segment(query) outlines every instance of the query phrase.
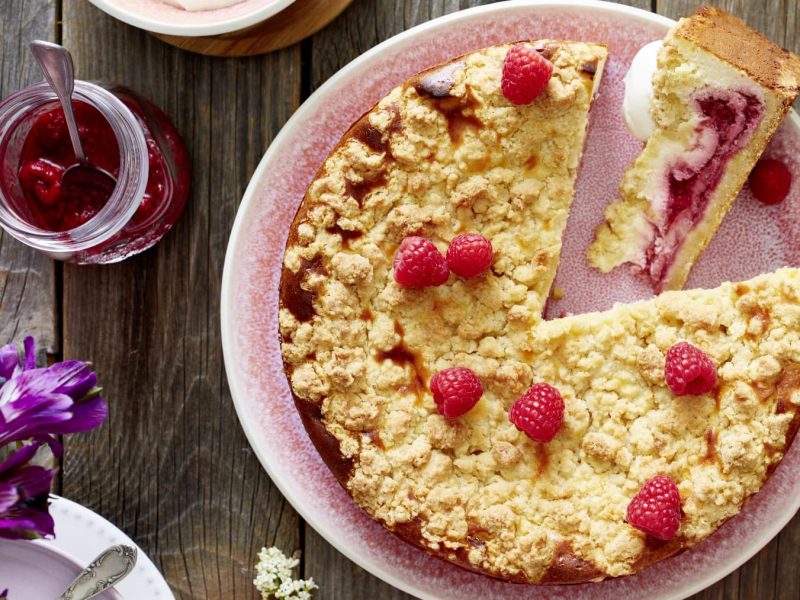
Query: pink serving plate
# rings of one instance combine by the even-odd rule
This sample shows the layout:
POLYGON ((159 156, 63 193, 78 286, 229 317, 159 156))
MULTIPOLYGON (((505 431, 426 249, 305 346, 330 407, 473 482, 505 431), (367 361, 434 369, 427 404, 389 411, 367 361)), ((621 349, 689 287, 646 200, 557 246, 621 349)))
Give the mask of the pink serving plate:
MULTIPOLYGON (((621 117, 622 79, 637 48, 663 36, 673 21, 638 9, 590 0, 555 2, 531 0, 501 3, 463 11, 425 23, 380 44, 345 67, 314 94, 289 121, 268 150, 247 189, 231 235, 222 285, 222 328, 225 363, 234 402, 247 437, 269 475, 302 517, 336 548, 365 569, 393 585, 420 598, 440 599, 559 598, 603 600, 683 598, 714 583, 750 558, 784 527, 800 507, 800 449, 796 443, 768 482, 741 513, 698 547, 630 577, 593 584, 564 587, 517 586, 470 573, 403 543, 361 511, 331 475, 307 437, 295 409, 282 368, 277 331, 277 294, 284 244, 292 218, 316 170, 350 124, 393 87, 420 70, 476 48, 519 39, 548 37, 606 42, 611 54, 592 114, 587 145, 556 282, 565 292, 564 299, 547 307, 549 315, 609 308, 614 302, 650 297, 650 290, 624 270, 604 276, 589 269, 584 254, 604 208, 614 197, 624 169, 642 146, 628 132, 621 117)), ((743 279, 786 265, 800 265, 800 185, 795 183, 789 198, 781 206, 760 206, 745 190, 691 276, 690 286, 713 287, 725 280, 743 279)), ((795 116, 785 122, 766 153, 786 161, 799 180, 800 127, 795 116)))

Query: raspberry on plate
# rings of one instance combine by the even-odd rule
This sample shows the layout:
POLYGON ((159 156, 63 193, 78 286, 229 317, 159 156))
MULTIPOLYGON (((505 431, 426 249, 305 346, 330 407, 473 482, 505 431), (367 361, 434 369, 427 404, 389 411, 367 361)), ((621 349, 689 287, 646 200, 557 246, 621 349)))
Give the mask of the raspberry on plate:
POLYGON ((537 442, 545 443, 551 441, 561 428, 565 408, 563 399, 559 391, 554 387, 546 383, 537 383, 513 403, 509 412, 509 420, 521 431, 537 442))
POLYGON ((444 257, 430 240, 420 236, 410 236, 405 238, 400 245, 393 262, 394 278, 396 282, 402 286, 416 288, 439 286, 445 283, 449 276, 449 270, 444 257))
POLYGON ((483 236, 476 233, 467 233, 456 236, 449 244, 446 255, 446 259, 449 269, 459 277, 470 278, 476 277, 487 271, 491 265, 493 257, 493 248, 490 240, 483 236))
POLYGON ((514 104, 521 105, 530 103, 544 90, 553 72, 553 64, 545 58, 530 45, 522 43, 511 47, 507 54, 503 65, 501 86, 504 97, 514 104))
POLYGON ((701 395, 710 392, 715 386, 717 379, 717 373, 716 366, 710 358, 703 351, 687 342, 679 342, 671 347, 666 355, 665 366, 665 378, 668 386, 676 396, 693 395, 701 395))
POLYGON ((767 205, 777 204, 783 201, 789 194, 792 178, 790 171, 783 162, 772 159, 760 159, 750 174, 748 181, 751 190, 756 199, 767 205))
POLYGON ((442 370, 433 376, 430 381, 430 387, 438 412, 447 418, 452 419, 461 416, 471 410, 481 397, 483 393, 482 385, 479 379, 470 369, 462 367, 455 367, 442 370))
POLYGON ((672 540, 680 527, 681 519, 681 500, 679 491, 674 481, 666 475, 657 475, 646 482, 628 505, 626 520, 632 526, 658 539, 666 541, 672 540))

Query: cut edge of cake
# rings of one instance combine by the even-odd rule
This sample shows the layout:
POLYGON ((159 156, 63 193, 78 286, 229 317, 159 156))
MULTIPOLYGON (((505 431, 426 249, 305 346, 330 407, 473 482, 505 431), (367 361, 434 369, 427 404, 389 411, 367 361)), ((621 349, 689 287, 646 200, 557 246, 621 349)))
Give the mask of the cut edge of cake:
POLYGON ((683 287, 695 263, 721 224, 753 166, 787 113, 800 88, 800 58, 782 49, 735 17, 717 9, 703 8, 696 15, 681 20, 669 33, 659 54, 651 111, 658 127, 625 175, 620 190, 620 198, 606 208, 605 222, 597 228, 595 239, 587 254, 591 264, 605 273, 628 262, 650 280, 656 292, 683 287), (709 129, 719 134, 713 119, 720 119, 723 135, 710 142, 704 137, 709 129), (714 145, 709 156, 704 154, 709 143, 714 145), (741 111, 743 122, 737 122, 737 111, 741 111), (733 115, 733 123, 725 121, 733 115), (675 199, 685 194, 687 199, 675 199))
MULTIPOLYGON (((292 333, 287 333, 281 323, 279 334, 283 348, 284 367, 290 383, 290 390, 303 425, 320 455, 339 483, 347 490, 355 468, 354 460, 343 453, 341 443, 326 425, 323 405, 328 396, 313 401, 298 394, 292 382, 292 373, 298 366, 287 358, 284 345, 292 342, 292 333)), ((323 260, 314 258, 300 260, 299 269, 293 270, 284 263, 279 290, 281 312, 288 312, 296 323, 312 323, 318 314, 316 309, 317 291, 308 288, 308 278, 318 275, 328 276, 328 267, 323 260)), ((607 45, 601 43, 546 39, 515 42, 532 44, 550 61, 553 47, 568 45, 592 50, 592 61, 570 66, 592 80, 591 94, 586 106, 580 133, 579 159, 582 154, 589 126, 589 112, 599 87, 608 55, 607 45)), ((391 92, 354 123, 332 150, 314 178, 324 176, 328 159, 354 139, 378 152, 391 152, 391 136, 399 131, 399 121, 392 120, 387 126, 376 127, 369 118, 377 112, 386 112, 391 106, 382 106, 391 92)), ((480 574, 517 583, 533 583, 522 574, 515 576, 491 568, 472 565, 464 553, 435 551, 426 544, 416 520, 392 525, 366 511, 373 518, 406 542, 428 553, 480 574)), ((477 50, 427 69, 408 79, 396 90, 416 87, 431 98, 446 97, 465 58, 483 50, 477 50)), ((542 583, 559 584, 601 580, 605 575, 572 553, 567 544, 560 544, 542 583)), ((572 178, 569 202, 563 218, 558 224, 558 248, 550 249, 548 270, 537 279, 542 292, 536 310, 540 313, 546 301, 558 266, 561 238, 573 199, 578 167, 576 164, 572 178)), ((300 228, 310 217, 315 205, 311 202, 307 193, 293 220, 286 244, 287 251, 302 242, 300 228)), ((339 235, 343 248, 358 240, 363 233, 342 228, 338 221, 328 227, 328 233, 339 235)), ((499 45, 510 47, 513 43, 499 45)))

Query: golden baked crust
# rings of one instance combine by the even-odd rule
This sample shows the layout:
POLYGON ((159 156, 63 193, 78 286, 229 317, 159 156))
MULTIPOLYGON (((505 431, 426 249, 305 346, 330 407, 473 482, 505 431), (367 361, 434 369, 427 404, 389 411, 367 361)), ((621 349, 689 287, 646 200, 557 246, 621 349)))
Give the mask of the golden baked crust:
POLYGON ((742 20, 716 8, 702 6, 692 18, 681 19, 673 35, 690 41, 727 62, 746 72, 750 77, 764 86, 784 96, 790 105, 800 87, 800 57, 785 50, 745 24, 742 20))
MULTIPOLYGON (((286 369, 305 425, 331 470, 369 512, 407 540, 431 549, 419 539, 430 531, 430 521, 419 522, 402 508, 383 516, 362 498, 368 491, 358 479, 370 457, 360 452, 363 438, 376 448, 405 444, 388 433, 403 430, 404 412, 418 405, 417 426, 433 428, 430 434, 442 444, 455 443, 455 432, 435 417, 427 390, 428 376, 437 365, 467 351, 490 359, 480 373, 509 399, 530 379, 530 370, 517 360, 498 362, 506 352, 499 344, 525 349, 531 345, 530 325, 539 319, 555 271, 586 129, 590 101, 601 76, 607 53, 603 45, 553 41, 533 42, 554 63, 555 73, 543 94, 532 105, 515 107, 500 94, 500 72, 508 45, 478 51, 418 75, 396 89, 351 128, 325 162, 305 197, 290 231, 281 286, 280 325, 286 369), (497 255, 489 276, 413 293, 394 284, 390 261, 404 236, 421 232, 441 246, 461 231, 479 231, 492 238, 497 255)), ((559 581, 586 580, 593 572, 578 559, 569 560, 563 544, 553 555, 552 577, 559 581)), ((464 547, 441 548, 439 554, 471 568, 513 580, 529 581, 526 575, 470 563, 464 547)))
POLYGON ((602 46, 562 41, 535 42, 556 65, 546 92, 530 106, 514 107, 499 94, 501 67, 508 45, 481 50, 419 75, 391 93, 352 127, 324 164, 306 196, 290 231, 281 283, 279 321, 286 372, 305 427, 332 472, 365 511, 403 539, 466 568, 510 581, 546 584, 585 582, 629 574, 704 539, 759 489, 796 430, 800 355, 800 276, 790 269, 738 286, 668 295, 647 303, 545 323, 540 317, 552 280, 581 151, 589 103, 607 53, 602 46), (448 240, 462 231, 479 231, 492 239, 496 253, 491 272, 472 281, 454 278, 438 288, 404 289, 393 281, 390 261, 404 236, 421 232, 443 250, 448 240), (658 472, 670 473, 679 484, 687 517, 675 542, 655 545, 623 522, 625 507, 644 481, 658 472), (720 384, 714 395, 674 399, 663 384, 663 352, 680 338, 698 345, 719 362, 720 384), (508 408, 534 381, 545 380, 560 388, 566 403, 564 428, 549 445, 534 443, 507 421, 508 408), (470 413, 450 422, 438 414, 427 386, 431 374, 450 366, 467 366, 480 377, 486 393, 470 413))

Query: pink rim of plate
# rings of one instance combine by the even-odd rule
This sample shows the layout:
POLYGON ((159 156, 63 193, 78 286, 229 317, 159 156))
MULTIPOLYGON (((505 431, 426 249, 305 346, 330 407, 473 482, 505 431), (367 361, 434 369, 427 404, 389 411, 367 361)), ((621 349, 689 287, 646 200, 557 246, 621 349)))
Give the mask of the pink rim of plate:
POLYGON ((160 0, 89 0, 92 4, 113 17, 135 27, 158 34, 193 37, 218 35, 242 30, 260 23, 273 16, 292 4, 296 0, 242 0, 237 4, 213 10, 191 12, 165 3, 160 0))
MULTIPOLYGON (((277 337, 277 292, 284 242, 294 213, 319 165, 349 125, 393 87, 421 69, 473 49, 517 39, 549 37, 609 42, 610 57, 599 96, 593 108, 587 148, 567 229, 557 283, 568 293, 560 305, 548 307, 548 315, 606 308, 614 302, 646 297, 651 293, 627 272, 603 280, 604 294, 594 285, 579 287, 570 284, 591 275, 583 257, 589 236, 608 201, 612 200, 624 169, 642 146, 627 133, 619 113, 623 76, 636 49, 648 41, 661 38, 674 21, 631 7, 589 0, 564 3, 524 0, 474 8, 436 19, 391 38, 348 64, 310 97, 290 119, 268 149, 246 191, 232 231, 224 267, 221 303, 223 350, 233 400, 247 438, 270 477, 302 517, 332 545, 357 564, 396 587, 422 598, 576 598, 620 600, 627 598, 682 598, 713 584, 749 559, 784 527, 800 507, 800 452, 796 443, 764 487, 738 515, 698 547, 630 577, 593 584, 560 587, 518 586, 470 573, 405 544, 362 512, 333 478, 308 439, 296 413, 283 372, 277 337)), ((799 264, 800 185, 796 183, 784 207, 760 207, 745 191, 695 270, 690 285, 707 287, 728 279, 743 279, 785 264, 799 264), (754 248, 732 249, 742 238, 742 225, 750 223, 754 248), (731 257, 743 260, 730 267, 731 257)), ((800 124, 785 122, 766 154, 787 160, 793 173, 800 173, 800 124)))

